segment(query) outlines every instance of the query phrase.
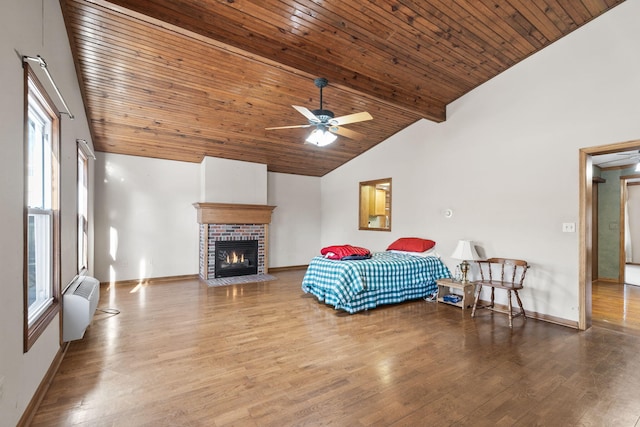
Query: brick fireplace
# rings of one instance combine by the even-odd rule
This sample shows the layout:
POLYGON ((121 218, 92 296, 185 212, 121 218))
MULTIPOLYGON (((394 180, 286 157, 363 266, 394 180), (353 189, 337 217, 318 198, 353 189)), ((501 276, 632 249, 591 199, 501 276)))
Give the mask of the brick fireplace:
POLYGON ((194 203, 197 213, 197 218, 199 225, 199 277, 204 280, 216 278, 216 242, 222 242, 256 240, 258 244, 257 257, 257 274, 266 274, 268 270, 268 232, 272 211, 276 206, 260 205, 211 203, 194 203))

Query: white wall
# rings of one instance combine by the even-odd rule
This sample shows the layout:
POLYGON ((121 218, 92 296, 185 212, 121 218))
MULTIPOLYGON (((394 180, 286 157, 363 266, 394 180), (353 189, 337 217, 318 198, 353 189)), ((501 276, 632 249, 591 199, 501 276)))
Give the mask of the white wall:
POLYGON ((453 270, 456 263, 448 257, 459 239, 471 239, 482 247, 487 255, 527 259, 532 265, 522 297, 526 309, 572 321, 578 321, 578 234, 561 232, 562 222, 579 222, 578 149, 640 138, 640 123, 637 104, 640 97, 640 55, 636 54, 640 31, 636 18, 640 13, 640 1, 628 1, 493 79, 449 105, 446 122, 439 124, 421 121, 322 178, 322 245, 341 243, 359 244, 379 251, 398 236, 415 235, 434 239, 446 263, 453 270), (393 232, 357 231, 357 185, 360 180, 393 177, 393 232), (441 213, 446 207, 454 210, 453 218, 447 220, 441 213))
MULTIPOLYGON (((192 205, 199 193, 200 165, 196 164, 114 154, 96 153, 95 275, 102 282, 198 274, 198 228, 195 209, 192 205)), ((320 232, 320 178, 273 173, 268 173, 268 200, 244 199, 244 203, 276 205, 269 230, 269 267, 283 267, 308 264, 309 260, 319 252, 320 232)), ((237 162, 236 169, 245 162, 237 162)))
POLYGON ((277 206, 273 212, 271 224, 269 230, 269 267, 285 267, 303 265, 307 265, 314 256, 319 254, 320 246, 320 217, 321 213, 320 198, 320 178, 277 173, 268 173, 268 204, 277 206))
POLYGON ((193 205, 198 199, 200 164, 112 154, 97 153, 95 201, 95 274, 101 282, 198 274, 198 229, 196 210, 193 205))
POLYGON ((267 165, 212 157, 205 157, 201 163, 200 174, 200 202, 251 204, 265 205, 267 200, 267 165))
MULTIPOLYGON (((59 349, 59 317, 55 318, 27 353, 23 355, 23 321, 22 316, 23 294, 23 164, 23 70, 20 55, 42 56, 76 119, 71 121, 65 114, 61 120, 61 280, 63 285, 69 282, 76 273, 76 138, 91 140, 59 3, 54 1, 37 1, 3 0, 0 15, 0 80, 2 84, 0 100, 0 132, 2 136, 2 154, 0 158, 0 270, 2 274, 2 296, 0 303, 0 426, 14 426, 19 420, 59 349)), ((62 105, 55 95, 46 77, 37 64, 33 68, 55 103, 62 110, 62 105)))

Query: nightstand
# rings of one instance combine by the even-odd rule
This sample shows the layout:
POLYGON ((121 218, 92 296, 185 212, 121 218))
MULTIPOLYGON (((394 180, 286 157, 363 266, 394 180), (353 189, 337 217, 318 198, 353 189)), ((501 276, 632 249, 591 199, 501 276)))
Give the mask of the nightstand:
POLYGON ((474 302, 474 285, 471 283, 465 283, 457 282, 451 279, 438 279, 436 282, 438 286, 438 295, 437 300, 438 302, 453 305, 464 309, 468 307, 472 307, 474 302), (443 299, 444 296, 453 293, 462 296, 462 300, 458 302, 450 302, 443 299))

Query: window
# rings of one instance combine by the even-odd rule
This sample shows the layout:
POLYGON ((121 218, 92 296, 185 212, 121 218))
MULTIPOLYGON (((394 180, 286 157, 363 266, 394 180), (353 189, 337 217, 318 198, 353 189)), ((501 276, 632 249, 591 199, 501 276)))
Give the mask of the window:
POLYGON ((25 309, 24 352, 28 351, 59 310, 59 213, 58 209, 59 201, 59 119, 54 106, 29 66, 25 64, 25 207, 24 303, 25 309))
POLYGON ((359 216, 359 230, 391 231, 391 178, 387 178, 373 181, 360 182, 359 191, 360 191, 359 216))
POLYGON ((83 148, 78 142, 77 157, 77 228, 78 226, 77 235, 78 239, 77 244, 77 261, 78 275, 88 269, 88 157, 83 148))

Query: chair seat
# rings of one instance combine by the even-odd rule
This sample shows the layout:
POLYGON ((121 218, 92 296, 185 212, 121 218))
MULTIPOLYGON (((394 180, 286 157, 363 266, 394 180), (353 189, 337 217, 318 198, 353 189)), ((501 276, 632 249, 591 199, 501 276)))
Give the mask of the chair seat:
POLYGON ((480 280, 472 282, 473 285, 478 285, 487 286, 495 288, 510 290, 519 290, 523 289, 523 285, 515 284, 509 282, 493 281, 484 281, 480 280))

